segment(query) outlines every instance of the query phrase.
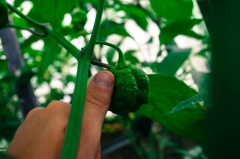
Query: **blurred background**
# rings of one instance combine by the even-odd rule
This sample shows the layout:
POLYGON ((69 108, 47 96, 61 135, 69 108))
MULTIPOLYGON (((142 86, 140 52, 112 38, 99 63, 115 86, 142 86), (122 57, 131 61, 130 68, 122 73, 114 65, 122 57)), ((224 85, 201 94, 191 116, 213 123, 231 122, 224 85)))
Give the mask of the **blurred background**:
MULTIPOLYGON (((176 2, 172 0, 106 0, 101 24, 97 40, 109 42, 120 47, 127 62, 133 64, 142 69, 148 74, 162 74, 176 78, 182 81, 197 92, 203 92, 208 90, 209 79, 210 45, 207 24, 202 17, 209 16, 207 11, 209 6, 207 1, 188 1, 180 0, 176 2)), ((77 61, 50 36, 42 38, 24 30, 4 29, 0 31, 1 44, 0 49, 0 151, 5 151, 11 141, 16 130, 31 109, 37 106, 46 107, 52 100, 61 100, 70 103, 74 89, 77 69, 77 61), (11 41, 10 46, 3 45, 7 41, 11 41)), ((157 122, 136 112, 125 116, 118 116, 108 111, 102 130, 102 159, 122 159, 126 158, 135 159, 202 159, 206 158, 199 144, 174 133, 157 122)), ((53 22, 53 27, 79 49, 84 47, 90 38, 96 13, 97 0, 79 0, 69 11, 62 16, 60 22, 53 22)), ((94 50, 95 60, 115 66, 118 59, 117 51, 106 46, 96 45, 94 50)), ((12 4, 25 14, 39 22, 45 22, 32 1, 16 0, 7 2, 12 4)), ((15 14, 9 11, 9 18, 14 25, 32 29, 42 32, 15 14)), ((89 80, 97 72, 105 68, 92 65, 89 71, 89 80)), ((206 106, 207 102, 199 104, 206 106)))

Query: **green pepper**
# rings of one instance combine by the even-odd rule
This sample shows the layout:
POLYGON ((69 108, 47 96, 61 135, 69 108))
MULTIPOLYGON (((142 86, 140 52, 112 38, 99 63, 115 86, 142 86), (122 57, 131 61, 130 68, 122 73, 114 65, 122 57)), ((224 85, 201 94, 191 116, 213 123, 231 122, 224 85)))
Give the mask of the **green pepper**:
POLYGON ((147 104, 149 99, 148 100, 149 94, 149 79, 146 73, 140 69, 131 64, 127 65, 126 64, 123 56, 122 53, 119 53, 119 59, 118 64, 116 68, 112 68, 108 71, 112 72, 115 77, 114 89, 111 102, 109 109, 111 111, 116 114, 121 115, 125 115, 130 112, 134 112, 138 110, 142 104, 147 104))

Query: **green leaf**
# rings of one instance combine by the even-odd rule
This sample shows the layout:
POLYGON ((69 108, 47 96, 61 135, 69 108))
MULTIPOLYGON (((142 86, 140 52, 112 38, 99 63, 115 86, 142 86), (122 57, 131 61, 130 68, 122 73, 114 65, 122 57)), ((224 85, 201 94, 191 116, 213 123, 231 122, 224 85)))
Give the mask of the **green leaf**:
POLYGON ((183 101, 178 104, 169 112, 163 115, 166 115, 178 112, 178 111, 189 108, 193 108, 193 107, 197 106, 198 103, 204 101, 208 100, 210 93, 209 91, 204 91, 206 92, 202 92, 188 99, 183 101))
POLYGON ((40 77, 43 77, 45 72, 49 66, 49 65, 53 64, 54 60, 56 60, 56 58, 60 52, 60 48, 57 42, 51 38, 47 40, 45 40, 45 45, 44 47, 45 49, 42 56, 42 60, 39 68, 39 73, 40 77))
POLYGON ((128 50, 124 55, 124 56, 126 62, 131 64, 135 64, 139 63, 139 61, 137 57, 133 55, 135 54, 133 53, 137 53, 136 52, 135 50, 128 50))
POLYGON ((177 20, 188 19, 192 17, 193 3, 193 1, 191 0, 150 0, 150 1, 152 8, 156 14, 160 17, 166 18, 168 20, 177 20))
POLYGON ((161 30, 160 37, 160 41, 161 45, 162 45, 169 42, 173 41, 173 40, 176 36, 181 34, 184 35, 188 35, 197 37, 196 36, 196 32, 194 35, 191 31, 192 28, 196 25, 202 22, 202 19, 183 19, 185 20, 180 20, 172 22, 168 24, 164 27, 161 30))
POLYGON ((201 40, 205 38, 205 36, 198 34, 195 32, 191 30, 187 30, 187 31, 182 33, 182 34, 193 38, 200 39, 201 40))
POLYGON ((50 22, 51 24, 55 26, 59 25, 59 24, 63 18, 64 14, 70 11, 76 2, 76 0, 33 0, 34 8, 39 14, 40 12, 39 16, 40 16, 46 20, 46 22, 50 22))
POLYGON ((191 49, 184 49, 180 50, 179 48, 179 50, 172 52, 169 53, 167 57, 165 57, 163 61, 161 63, 157 64, 156 68, 159 73, 171 76, 174 76, 177 71, 182 65, 188 57, 191 51, 191 49))
POLYGON ((117 9, 119 10, 123 10, 129 17, 130 18, 136 21, 137 25, 138 25, 144 30, 146 30, 148 25, 147 16, 147 14, 143 11, 145 10, 141 9, 134 5, 119 5, 121 6, 117 9))
POLYGON ((6 5, 0 0, 0 29, 2 29, 8 22, 8 11, 6 5))
POLYGON ((124 23, 117 23, 113 21, 110 21, 107 20, 103 21, 99 29, 98 37, 99 36, 101 36, 106 37, 113 34, 117 34, 123 36, 123 37, 127 36, 131 37, 129 33, 128 33, 124 27, 124 23))
POLYGON ((140 108, 139 113, 148 117, 156 121, 160 124, 179 135, 183 136, 195 141, 200 141, 204 140, 205 136, 205 118, 204 113, 200 105, 197 105, 191 108, 188 108, 169 115, 163 115, 170 111, 179 103, 197 94, 197 93, 183 82, 175 78, 158 74, 154 75, 149 75, 150 83, 150 101, 148 104, 144 105, 140 108))
POLYGON ((14 0, 14 7, 16 7, 16 8, 20 6, 24 1, 25 0, 14 0))
POLYGON ((199 92, 203 92, 209 89, 210 83, 210 73, 206 73, 197 71, 196 70, 192 70, 191 73, 192 77, 194 81, 194 82, 198 87, 199 92))
POLYGON ((2 72, 8 70, 7 61, 7 60, 0 59, 0 72, 2 72))
POLYGON ((2 152, 0 152, 0 158, 3 159, 13 159, 11 157, 2 152))
POLYGON ((22 85, 29 84, 32 77, 36 75, 36 73, 30 70, 26 70, 28 71, 23 71, 20 76, 20 77, 17 78, 17 84, 22 85))

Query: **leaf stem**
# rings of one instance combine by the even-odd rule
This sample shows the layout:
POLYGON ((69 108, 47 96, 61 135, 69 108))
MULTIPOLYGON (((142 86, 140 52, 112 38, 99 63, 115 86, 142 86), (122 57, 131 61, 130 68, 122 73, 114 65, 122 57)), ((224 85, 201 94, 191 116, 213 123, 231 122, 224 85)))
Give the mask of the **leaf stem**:
POLYGON ((91 58, 93 53, 94 47, 96 40, 100 25, 102 15, 103 11, 103 8, 105 0, 99 0, 97 11, 96 18, 94 24, 94 25, 91 37, 89 42, 86 47, 86 53, 89 58, 91 58))
POLYGON ((72 44, 67 40, 66 41, 65 37, 56 32, 51 26, 50 24, 42 24, 36 21, 25 15, 18 10, 13 6, 7 3, 9 9, 16 13, 17 14, 28 22, 42 30, 44 32, 50 35, 63 47, 71 54, 77 59, 77 58, 79 54, 80 50, 78 49, 72 44))
POLYGON ((78 59, 78 55, 80 54, 80 50, 77 48, 71 43, 67 40, 66 41, 65 37, 60 34, 49 25, 47 26, 45 26, 45 28, 46 32, 50 35, 64 48, 73 56, 77 59, 78 59))
POLYGON ((101 67, 108 68, 109 69, 114 67, 112 66, 98 61, 93 60, 92 59, 91 64, 96 65, 101 67))
POLYGON ((47 32, 41 33, 40 33, 36 31, 31 29, 25 28, 22 27, 9 24, 8 24, 3 28, 12 28, 24 30, 28 31, 33 34, 41 37, 46 37, 47 36, 47 32))
POLYGON ((119 47, 113 44, 107 42, 97 41, 96 44, 100 44, 109 46, 115 49, 116 50, 117 50, 119 57, 117 67, 120 68, 125 68, 127 66, 124 58, 123 53, 119 47))
POLYGON ((45 28, 45 24, 42 24, 36 21, 25 15, 13 6, 6 2, 6 3, 8 6, 8 8, 14 12, 27 21, 37 27, 43 30, 44 32, 45 28))

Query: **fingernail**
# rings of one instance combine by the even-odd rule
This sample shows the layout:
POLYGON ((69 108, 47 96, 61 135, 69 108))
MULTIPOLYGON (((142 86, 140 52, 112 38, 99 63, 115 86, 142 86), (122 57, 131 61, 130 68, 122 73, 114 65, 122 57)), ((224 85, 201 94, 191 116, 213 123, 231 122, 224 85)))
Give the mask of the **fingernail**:
POLYGON ((113 84, 113 79, 111 74, 107 72, 101 72, 97 74, 95 80, 95 82, 99 85, 101 85, 107 87, 111 87, 113 84))

